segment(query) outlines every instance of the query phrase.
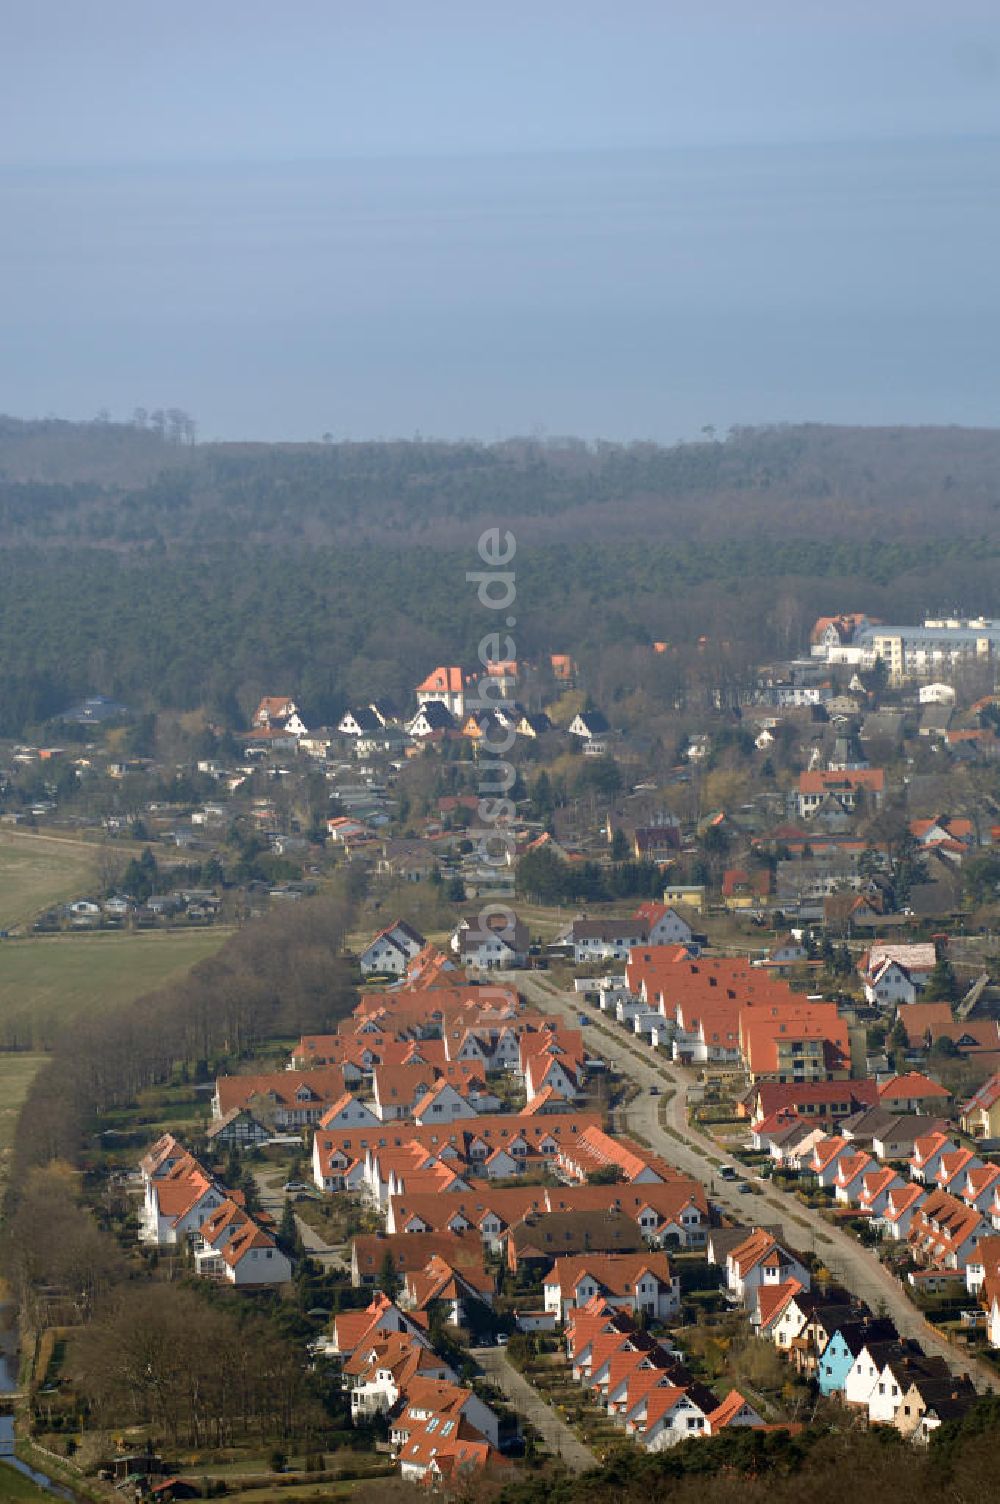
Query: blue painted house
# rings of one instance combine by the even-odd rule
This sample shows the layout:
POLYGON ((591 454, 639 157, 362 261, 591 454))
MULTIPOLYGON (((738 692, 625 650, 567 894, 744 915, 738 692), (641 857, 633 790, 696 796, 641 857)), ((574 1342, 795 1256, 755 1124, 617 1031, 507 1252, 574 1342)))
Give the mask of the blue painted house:
POLYGON ((824 1396, 842 1393, 846 1378, 862 1348, 871 1341, 889 1341, 898 1337, 893 1321, 886 1318, 844 1322, 833 1331, 819 1358, 817 1370, 817 1378, 820 1391, 824 1396))

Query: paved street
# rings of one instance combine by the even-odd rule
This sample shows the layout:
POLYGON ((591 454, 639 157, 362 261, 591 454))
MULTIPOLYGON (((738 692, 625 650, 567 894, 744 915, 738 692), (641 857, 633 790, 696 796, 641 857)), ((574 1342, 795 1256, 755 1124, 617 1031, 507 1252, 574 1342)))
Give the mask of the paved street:
POLYGON ((505 1349, 491 1346, 471 1349, 471 1354, 522 1417, 526 1418, 543 1438, 553 1454, 560 1457, 570 1469, 581 1472, 596 1465, 596 1458, 568 1426, 509 1361, 505 1349))
POLYGON ((953 1368, 968 1372, 979 1389, 997 1388, 995 1373, 937 1336, 914 1308, 895 1277, 850 1234, 831 1226, 816 1212, 785 1193, 769 1188, 764 1195, 741 1195, 716 1179, 715 1161, 724 1160, 724 1151, 707 1136, 688 1126, 686 1098, 691 1078, 681 1069, 668 1064, 651 1047, 593 1010, 574 994, 560 994, 552 982, 535 974, 505 973, 506 978, 539 1007, 561 1015, 573 1027, 578 1027, 579 1014, 584 1011, 596 1019, 583 1030, 589 1051, 605 1059, 644 1090, 626 1110, 626 1126, 634 1129, 673 1165, 697 1176, 711 1191, 712 1200, 742 1221, 782 1222, 788 1242, 805 1252, 816 1252, 838 1281, 866 1301, 872 1311, 889 1314, 901 1334, 919 1340, 925 1351, 945 1357, 953 1368), (650 1084, 675 1093, 664 1106, 668 1124, 682 1138, 683 1143, 662 1128, 658 1113, 664 1098, 648 1094, 650 1084))

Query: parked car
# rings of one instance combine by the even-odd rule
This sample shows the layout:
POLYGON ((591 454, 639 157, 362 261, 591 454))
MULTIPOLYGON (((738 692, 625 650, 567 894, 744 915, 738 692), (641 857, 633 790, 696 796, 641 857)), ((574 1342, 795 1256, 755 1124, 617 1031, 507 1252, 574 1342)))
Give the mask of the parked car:
POLYGON ((660 1094, 660 1089, 656 1084, 649 1086, 649 1095, 656 1096, 660 1094))
POLYGON ((305 1183, 297 1181, 289 1181, 283 1185, 282 1189, 284 1193, 288 1193, 301 1192, 310 1189, 305 1183))

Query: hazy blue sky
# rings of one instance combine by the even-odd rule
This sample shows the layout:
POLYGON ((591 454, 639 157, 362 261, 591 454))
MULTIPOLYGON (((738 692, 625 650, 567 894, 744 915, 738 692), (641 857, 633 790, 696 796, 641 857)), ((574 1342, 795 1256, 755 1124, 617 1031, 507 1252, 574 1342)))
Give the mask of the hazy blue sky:
POLYGON ((787 419, 995 423, 1000 405, 994 372, 1000 317, 995 271, 1000 226, 1000 6, 968 0, 825 0, 503 3, 175 0, 169 7, 107 0, 5 0, 0 62, 0 411, 84 416, 159 404, 187 406, 206 435, 498 434, 529 429, 672 439, 702 425, 787 419))

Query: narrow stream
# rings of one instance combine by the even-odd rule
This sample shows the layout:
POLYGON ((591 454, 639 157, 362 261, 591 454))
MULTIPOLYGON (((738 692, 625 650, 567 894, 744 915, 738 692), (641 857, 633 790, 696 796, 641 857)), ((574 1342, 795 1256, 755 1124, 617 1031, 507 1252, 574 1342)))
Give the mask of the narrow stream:
MULTIPOLYGON (((70 1490, 52 1480, 44 1474, 33 1469, 14 1456, 14 1418, 9 1415, 0 1415, 0 1500, 4 1494, 2 1473, 4 1467, 12 1467, 31 1480, 41 1489, 72 1504, 76 1504, 76 1498, 70 1490)), ((13 1393, 16 1389, 16 1372, 7 1356, 0 1352, 0 1395, 13 1393)), ((9 1348, 9 1338, 5 1345, 9 1348)), ((0 1335, 7 1336, 6 1331, 0 1335)))

